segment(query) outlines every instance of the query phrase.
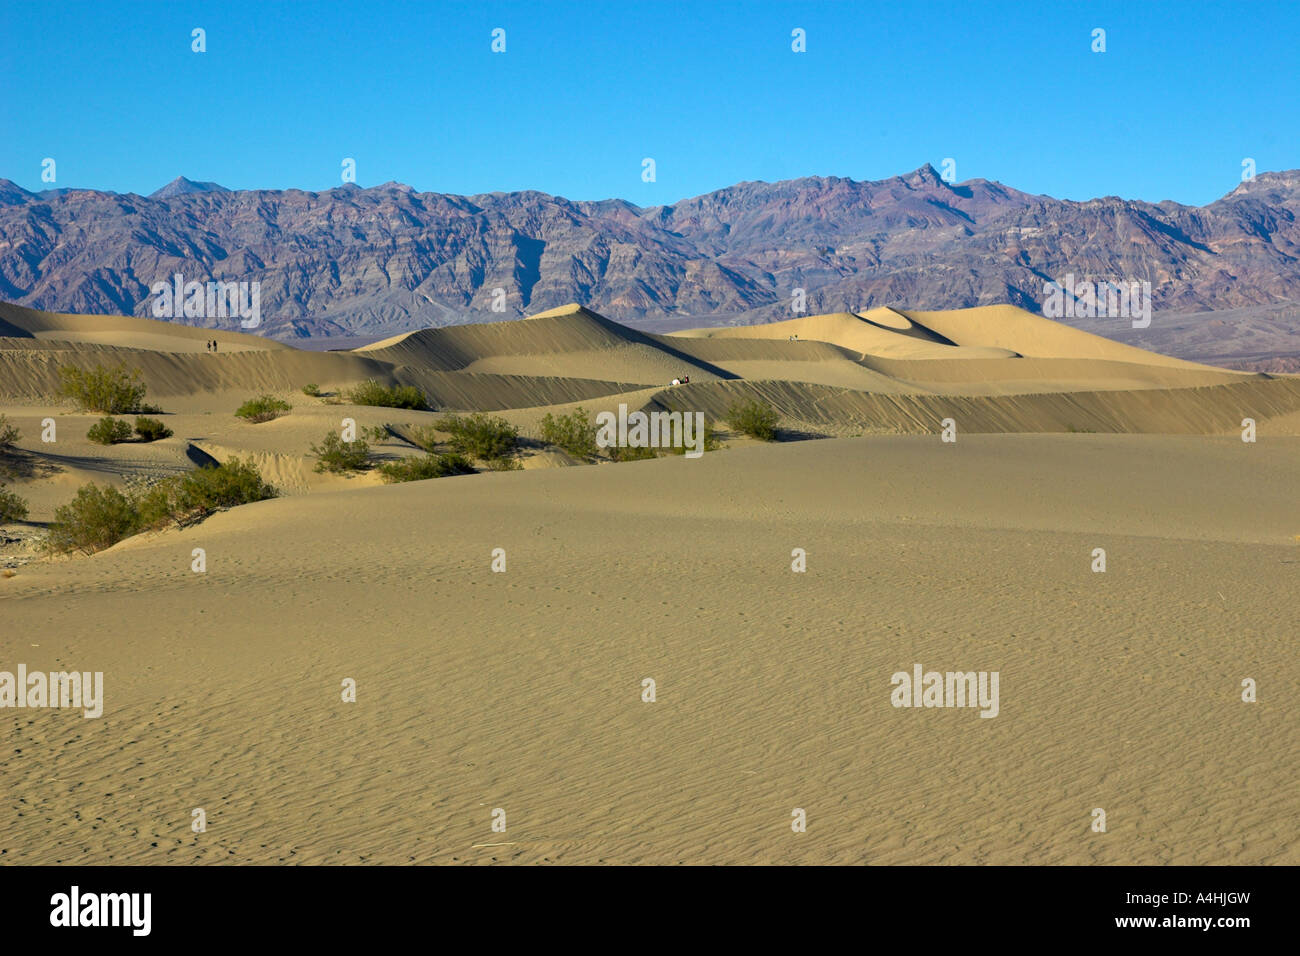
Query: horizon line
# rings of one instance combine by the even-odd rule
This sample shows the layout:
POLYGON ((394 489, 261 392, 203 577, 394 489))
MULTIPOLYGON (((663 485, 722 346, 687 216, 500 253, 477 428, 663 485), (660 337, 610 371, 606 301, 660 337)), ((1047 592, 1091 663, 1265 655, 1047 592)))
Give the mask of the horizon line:
POLYGON ((623 197, 612 196, 595 199, 579 199, 537 188, 499 189, 470 193, 443 192, 432 189, 421 189, 395 179, 364 187, 351 181, 322 189, 311 189, 298 186, 278 187, 228 187, 211 180, 199 180, 180 174, 150 193, 125 192, 90 186, 56 186, 40 190, 30 190, 5 177, 0 177, 0 183, 7 184, 30 196, 43 197, 82 192, 163 200, 178 198, 174 196, 157 196, 159 192, 176 183, 183 183, 216 188, 187 191, 179 195, 200 195, 205 193, 284 192, 300 192, 318 195, 343 190, 363 192, 386 188, 424 195, 453 196, 463 198, 482 196, 536 194, 575 203, 622 203, 640 210, 664 208, 745 185, 771 186, 808 180, 843 180, 853 184, 882 184, 930 172, 937 182, 950 188, 973 184, 995 185, 1031 197, 1059 202, 1082 204, 1109 199, 1158 205, 1171 202, 1186 208, 1204 208, 1229 196, 1239 187, 1262 177, 1299 173, 1298 169, 1257 171, 1251 180, 1243 180, 1216 198, 1202 205, 1189 204, 1170 199, 1151 200, 1110 194, 1081 200, 1063 198, 1044 193, 1030 193, 999 180, 980 177, 951 181, 945 180, 932 163, 928 162, 917 168, 882 179, 854 179, 848 176, 814 174, 779 180, 741 180, 710 190, 655 205, 644 206, 623 197))

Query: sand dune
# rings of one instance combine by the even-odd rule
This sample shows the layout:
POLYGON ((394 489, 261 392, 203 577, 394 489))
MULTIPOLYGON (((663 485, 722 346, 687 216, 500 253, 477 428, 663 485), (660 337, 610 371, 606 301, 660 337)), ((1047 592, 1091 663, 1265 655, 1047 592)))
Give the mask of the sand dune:
POLYGON ((914 323, 902 314, 890 309, 878 309, 863 316, 845 312, 796 318, 766 325, 690 330, 673 334, 688 338, 735 339, 790 339, 793 335, 805 342, 825 342, 837 345, 853 353, 900 358, 1008 357, 1016 354, 1010 349, 969 346, 968 350, 956 347, 953 343, 914 323))
POLYGON ((123 316, 82 315, 43 312, 0 301, 0 337, 51 339, 66 342, 81 342, 139 349, 159 349, 165 351, 203 351, 206 340, 217 340, 223 350, 292 350, 291 346, 250 334, 219 329, 197 328, 173 322, 123 316))
POLYGON ((33 567, 3 583, 5 617, 27 664, 104 670, 108 702, 103 719, 0 711, 13 744, 0 759, 8 785, 0 822, 0 847, 11 862, 314 863, 494 862, 1153 863, 1297 863, 1296 718, 1295 595, 1275 587, 1295 561, 1297 442, 1249 448, 1231 439, 1004 435, 945 446, 931 438, 854 439, 735 450, 688 460, 459 478, 283 499, 233 510, 189 531, 130 541, 92 559, 33 567), (966 711, 900 711, 889 706, 890 674, 913 664, 1000 670, 1001 714, 992 721, 966 711), (1256 706, 1237 699, 1244 675, 1270 689, 1256 706), (1109 549, 1110 572, 1089 573, 1091 548, 1109 549), (189 573, 190 548, 207 548, 209 572, 189 573), (790 548, 808 549, 808 573, 790 573, 790 548), (790 833, 791 808, 806 808, 808 833, 790 833), (358 703, 340 703, 341 678, 358 681, 358 703), (1109 812, 1109 833, 1088 832, 1097 806, 1109 812), (209 831, 190 832, 191 808, 208 813, 209 831), (488 570, 495 547, 509 555, 506 574, 488 570), (507 811, 507 833, 490 832, 492 809, 507 811), (645 677, 657 680, 657 702, 640 701, 645 677))
POLYGON ((1192 387, 1241 381, 1241 373, 1181 361, 1123 345, 1055 323, 1007 305, 927 314, 879 307, 864 314, 842 313, 803 317, 763 326, 689 330, 673 336, 695 344, 682 347, 743 378, 781 378, 854 388, 865 391, 961 394, 1009 394, 1040 391, 1192 387), (894 380, 890 383, 849 368, 851 362, 894 380), (756 351, 759 341, 785 354, 756 351), (789 364, 794 361, 817 363, 813 371, 789 364))
POLYGON ((558 374, 581 377, 609 378, 646 384, 664 383, 684 374, 699 378, 730 377, 723 371, 693 358, 664 337, 652 336, 624 327, 576 305, 536 315, 524 321, 450 327, 411 333, 367 346, 358 352, 391 362, 447 370, 486 371, 510 374, 558 374))
POLYGON ((151 394, 165 397, 237 391, 295 392, 308 382, 336 390, 372 377, 386 384, 417 384, 441 407, 497 409, 572 402, 690 376, 692 384, 717 380, 786 381, 879 394, 1005 395, 1018 393, 1188 388, 1263 378, 1174 360, 1089 335, 1009 307, 911 314, 880 308, 862 317, 848 313, 800 318, 768 326, 705 330, 662 336, 639 333, 574 305, 522 321, 453 327, 409 333, 349 352, 304 352, 250 335, 222 332, 217 356, 198 351, 208 332, 149 320, 118 317, 96 329, 88 317, 61 317, 7 306, 0 315, 24 336, 0 339, 0 396, 35 400, 56 390, 58 366, 119 362, 140 369, 151 394), (173 332, 175 348, 165 348, 173 332))
POLYGON ((1010 364, 1001 359, 965 358, 959 361, 936 359, 913 361, 871 356, 861 360, 861 364, 904 384, 922 385, 928 390, 959 394, 1005 394, 1043 390, 1066 391, 1097 389, 1185 388, 1207 385, 1238 383, 1247 380, 1242 373, 1209 367, 1191 368, 1100 359, 1082 360, 1071 358, 1037 358, 1023 357, 1010 364))
MULTIPOLYGON (((311 473, 310 446, 347 415, 364 424, 403 428, 432 422, 434 414, 360 408, 304 396, 300 388, 310 382, 335 395, 366 379, 422 388, 434 409, 500 411, 531 436, 549 411, 696 410, 719 422, 735 401, 753 397, 779 411, 788 433, 805 435, 932 434, 950 417, 964 433, 1100 432, 1222 435, 1238 431, 1243 418, 1255 418, 1269 434, 1296 434, 1300 379, 1234 372, 1174 361, 1070 329, 1008 307, 912 314, 895 309, 805 317, 767 326, 697 330, 673 335, 645 335, 573 305, 515 322, 424 330, 349 351, 309 353, 249 335, 122 317, 62 316, 0 306, 10 337, 0 338, 0 402, 25 432, 27 453, 48 458, 48 471, 73 475, 101 474, 119 484, 137 470, 171 466, 135 457, 141 446, 96 447, 82 438, 93 416, 69 416, 58 455, 34 439, 58 386, 58 367, 116 364, 140 370, 151 399, 163 403, 175 435, 173 461, 185 467, 184 449, 191 446, 215 455, 252 455, 293 494, 332 485, 311 473), (241 423, 231 413, 244 399, 263 392, 279 395, 295 406, 290 417, 261 427, 241 423), (196 350, 212 335, 222 344, 216 356, 196 350), (690 385, 668 386, 670 379, 688 375, 690 385)), ((36 481, 30 491, 39 520, 47 520, 64 484, 36 481)), ((535 445, 524 458, 529 469, 571 463, 563 456, 535 445)))
POLYGON ((1182 368, 1203 369, 1207 367, 1125 345, 1047 319, 1010 305, 998 305, 940 312, 905 311, 905 315, 916 323, 962 347, 973 346, 1008 349, 1027 357, 1060 357, 1076 359, 1099 359, 1182 368))
POLYGON ((1300 671, 1293 654, 1300 527, 1300 377, 1235 373, 1131 349, 1004 306, 942 313, 889 309, 806 317, 766 326, 646 335, 573 305, 517 322, 423 330, 348 352, 306 352, 251 336, 120 317, 60 316, 0 305, 0 411, 22 431, 14 489, 31 504, 30 520, 0 532, 3 669, 73 669, 105 673, 104 717, 0 708, 11 744, 0 757, 0 861, 26 863, 596 863, 1300 863, 1294 774, 1300 671), (238 456, 251 460, 282 497, 224 511, 193 527, 135 536, 89 558, 41 558, 29 545, 85 481, 119 486, 238 456), (311 446, 347 419, 388 430, 372 450, 388 461, 417 453, 407 438, 448 410, 490 410, 523 429, 523 469, 383 486, 375 471, 349 478, 315 472, 311 446), (700 457, 589 465, 536 439, 543 415, 618 408, 703 412, 728 445, 700 457), (94 445, 84 435, 97 416, 72 412, 55 397, 60 365, 137 367, 175 435, 152 444, 94 445), (999 671, 1000 714, 892 707, 891 675, 921 662, 927 669, 999 671), (367 379, 421 387, 437 412, 365 407, 301 394, 308 382, 334 394, 367 379), (753 398, 779 412, 784 441, 759 445, 720 424, 735 401, 753 398), (260 391, 287 397, 291 413, 260 425, 234 418, 234 407, 260 391), (1093 808, 1107 810, 1109 832, 1090 832, 1093 808), (1257 704, 1239 698, 1246 677, 1260 681, 1257 704), (808 812, 808 832, 790 831, 794 807, 808 812), (357 680, 357 703, 340 700, 343 679, 357 680), (207 812, 207 833, 189 829, 195 807, 207 812), (1257 442, 1241 441, 1242 419, 1257 421, 1257 442), (791 571, 793 549, 807 550, 807 572, 791 571), (957 442, 938 439, 944 418, 956 422, 957 442), (495 807, 507 811, 506 833, 490 830, 495 807), (205 549, 207 571, 191 571, 193 548, 205 549), (508 556, 504 574, 490 569, 495 548, 508 556), (1095 548, 1107 551, 1106 573, 1093 571, 1095 548), (644 679, 656 681, 657 700, 642 701, 644 679), (39 439, 52 417, 58 441, 39 439))
POLYGON ((851 434, 873 429, 915 434, 938 433, 942 419, 953 418, 966 432, 1086 432, 1219 435, 1240 430, 1243 417, 1264 421, 1291 414, 1300 404, 1300 379, 1290 378, 1210 387, 1163 390, 1068 392, 981 396, 896 394, 864 392, 787 382, 696 383, 655 393, 655 400, 678 410, 698 409, 713 417, 722 417, 737 398, 754 397, 776 408, 788 421, 838 434, 851 434))

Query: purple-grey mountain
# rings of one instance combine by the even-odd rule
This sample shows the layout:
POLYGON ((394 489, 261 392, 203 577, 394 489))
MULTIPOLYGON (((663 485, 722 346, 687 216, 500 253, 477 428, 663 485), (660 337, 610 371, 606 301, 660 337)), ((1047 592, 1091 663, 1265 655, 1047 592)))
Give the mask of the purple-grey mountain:
MULTIPOLYGON (((187 280, 258 280, 264 333, 279 338, 386 334, 433 325, 510 318, 577 300, 618 321, 659 328, 790 318, 792 289, 806 289, 808 313, 889 305, 933 310, 1006 302, 1041 312, 1044 282, 1072 275, 1093 280, 1151 281, 1156 319, 1147 337, 1160 334, 1160 317, 1234 309, 1233 315, 1271 315, 1278 326, 1259 352, 1300 355, 1295 308, 1300 299, 1300 171, 1263 173, 1206 207, 1105 198, 1077 203, 1028 194, 985 180, 946 184, 929 165, 909 174, 877 182, 815 177, 775 183, 747 182, 667 206, 640 208, 622 200, 573 201, 533 191, 462 196, 422 193, 394 182, 366 189, 350 185, 322 192, 257 190, 239 191, 180 178, 147 197, 74 189, 29 192, 0 179, 0 299, 51 311, 151 315, 151 285, 179 273, 187 280), (505 290, 506 315, 492 312, 494 289, 505 290)), ((1141 344, 1141 336, 1093 319, 1088 328, 1141 344)), ((235 324, 229 319, 190 319, 194 325, 235 324)))

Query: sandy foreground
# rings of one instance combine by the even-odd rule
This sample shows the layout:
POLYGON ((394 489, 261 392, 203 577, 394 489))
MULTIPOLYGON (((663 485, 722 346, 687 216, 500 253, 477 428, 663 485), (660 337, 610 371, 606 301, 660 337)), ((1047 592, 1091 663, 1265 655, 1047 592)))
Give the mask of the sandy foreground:
POLYGON ((1230 372, 1132 349, 1002 305, 940 314, 886 310, 801 318, 768 326, 644 335, 573 305, 521 321, 415 332, 348 352, 312 353, 251 336, 128 318, 43 314, 0 303, 0 413, 20 429, 21 472, 9 486, 31 504, 29 520, 0 532, 0 670, 103 672, 105 711, 0 708, 0 863, 559 863, 1178 864, 1300 863, 1300 668, 1294 649, 1300 614, 1300 377, 1230 372), (371 448, 380 461, 418 453, 402 436, 440 414, 337 404, 339 393, 366 379, 419 387, 439 410, 490 410, 534 437, 541 416, 577 409, 696 410, 719 422, 732 401, 754 397, 780 412, 786 441, 766 446, 735 436, 702 457, 585 465, 529 439, 518 470, 384 486, 374 471, 350 479, 316 473, 310 447, 347 418, 391 433, 371 448), (237 455, 251 461, 283 496, 217 514, 196 527, 137 536, 91 557, 39 558, 30 546, 80 485, 164 476, 237 455), (173 437, 103 448, 83 437, 96 418, 57 404, 58 368, 103 363, 139 368, 173 437), (998 673, 997 717, 975 708, 893 707, 893 674, 922 671, 998 673), (292 401, 291 414, 256 426, 233 417, 239 402, 265 391, 292 401), (1242 419, 1258 422, 1257 442, 1242 441, 1242 419), (940 441, 942 419, 956 422, 957 441, 940 441), (57 421, 58 441, 41 442, 45 419, 57 421), (205 550, 206 572, 191 570, 194 548, 205 550), (1244 680, 1256 682, 1258 701, 1242 701, 1244 680))
POLYGON ((185 531, 134 539, 89 559, 34 564, 3 584, 6 653, 35 668, 103 670, 107 705, 99 720, 68 711, 7 711, 0 849, 5 862, 360 862, 1300 863, 1296 657, 1300 438, 1249 445, 1229 438, 988 435, 944 445, 935 437, 868 437, 727 450, 700 458, 474 476, 297 497, 241 507, 185 531), (891 707, 891 674, 920 663, 927 669, 1000 671, 1000 713, 891 707), (207 549, 207 573, 190 572, 191 548, 207 549), (1242 678, 1258 680, 1258 703, 1240 701, 1242 678), (807 573, 791 572, 791 549, 807 549, 807 573), (207 833, 190 832, 192 808, 208 813, 207 833), (1108 833, 1091 833, 1091 812, 1106 809, 1108 833), (342 703, 340 681, 357 680, 357 703, 342 703), (1094 547, 1107 549, 1107 572, 1090 571, 1094 547), (791 832, 793 809, 806 809, 807 833, 791 832), (491 572, 492 549, 506 549, 507 571, 491 572), (643 678, 657 681, 657 701, 642 702, 643 678), (493 809, 506 810, 506 833, 491 831, 493 809))

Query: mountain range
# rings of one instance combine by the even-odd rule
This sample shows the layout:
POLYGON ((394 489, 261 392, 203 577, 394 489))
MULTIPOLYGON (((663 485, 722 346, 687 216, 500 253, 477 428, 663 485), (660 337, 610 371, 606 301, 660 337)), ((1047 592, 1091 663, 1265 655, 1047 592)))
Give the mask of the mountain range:
MULTIPOLYGON (((808 315, 893 305, 925 310, 1008 303, 1041 313, 1046 282, 1065 278, 1150 283, 1155 323, 1141 334, 1119 318, 1064 320, 1139 345, 1197 313, 1224 312, 1246 320, 1255 339, 1237 358, 1300 357, 1297 308, 1300 301, 1300 171, 1265 172, 1205 207, 1107 197, 1079 203, 1030 194, 984 179, 949 184, 928 164, 908 174, 870 183, 832 176, 743 183, 669 205, 644 208, 622 200, 575 201, 530 190, 463 196, 419 192, 397 182, 366 188, 350 184, 327 190, 233 190, 180 177, 148 196, 63 188, 32 193, 0 178, 0 299, 48 311, 151 316, 151 285, 172 278, 260 282, 262 333, 278 339, 389 335, 417 328, 518 317, 577 300, 620 322, 660 329, 767 322, 791 317, 794 289, 804 289, 808 315)), ((230 319, 196 318, 191 325, 231 325, 230 319)))

